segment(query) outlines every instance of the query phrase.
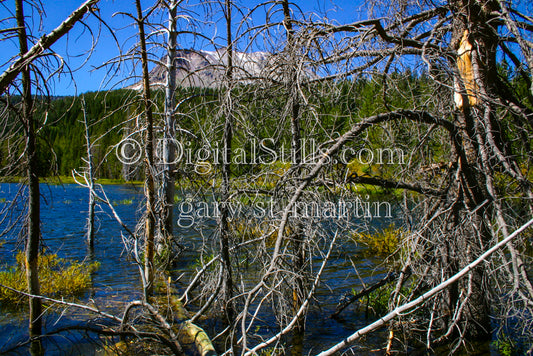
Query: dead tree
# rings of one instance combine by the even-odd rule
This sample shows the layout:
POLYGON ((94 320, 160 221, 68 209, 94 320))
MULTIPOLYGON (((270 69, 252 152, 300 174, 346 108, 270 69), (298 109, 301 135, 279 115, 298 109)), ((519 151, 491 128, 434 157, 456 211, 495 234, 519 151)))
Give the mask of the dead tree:
MULTIPOLYGON (((296 32, 293 28, 291 12, 288 0, 282 1, 283 15, 283 25, 286 31, 286 46, 285 51, 288 57, 286 90, 288 94, 288 100, 287 107, 290 116, 291 138, 291 163, 295 168, 296 176, 302 171, 302 148, 300 114, 301 116, 301 92, 298 87, 303 73, 299 72, 299 56, 298 45, 294 38, 296 32)), ((301 223, 296 223, 293 234, 294 244, 294 256, 293 263, 295 278, 292 294, 293 294, 293 309, 296 313, 302 304, 306 294, 305 279, 305 275, 308 264, 306 260, 306 251, 304 229, 301 223)), ((295 335, 303 341, 303 334, 305 326, 305 318, 299 318, 295 330, 295 335)))
POLYGON ((166 75, 165 98, 164 111, 165 117, 163 129, 163 171, 161 175, 160 189, 161 219, 161 232, 165 240, 172 239, 173 235, 174 216, 173 216, 175 184, 175 180, 176 156, 175 135, 176 121, 175 117, 176 103, 175 97, 176 93, 176 58, 177 36, 177 7, 181 1, 172 0, 168 5, 168 38, 166 60, 166 75))
MULTIPOLYGON (((27 286, 29 294, 40 295, 40 289, 38 265, 39 249, 41 235, 40 228, 40 198, 37 153, 35 132, 36 130, 36 124, 33 114, 32 84, 30 74, 30 66, 28 63, 22 70, 22 119, 26 139, 27 173, 29 191, 26 248, 25 254, 26 263, 27 286)), ((42 330, 42 309, 41 300, 37 298, 29 298, 29 331, 30 337, 36 337, 40 335, 42 330)), ((18 36, 21 58, 28 53, 28 41, 26 31, 26 24, 24 16, 23 0, 16 0, 16 14, 18 29, 18 36)), ((32 343, 32 350, 40 354, 40 343, 32 343)))
POLYGON ((145 188, 146 204, 145 227, 144 231, 145 241, 145 249, 144 262, 145 266, 143 282, 146 284, 143 286, 145 299, 147 302, 153 293, 154 273, 154 252, 155 230, 156 219, 155 212, 155 194, 153 170, 154 168, 154 157, 153 142, 154 138, 151 94, 147 52, 146 45, 146 39, 144 27, 145 17, 142 10, 140 0, 135 0, 137 15, 136 21, 139 31, 140 50, 142 66, 143 99, 143 111, 145 119, 146 131, 144 147, 145 159, 145 188))
MULTIPOLYGON (((39 173, 37 135, 40 129, 39 121, 35 114, 37 105, 35 98, 39 93, 48 93, 47 80, 43 72, 53 67, 52 62, 39 62, 40 59, 45 58, 50 46, 69 31, 96 4, 97 0, 87 1, 76 10, 52 32, 43 36, 30 48, 28 44, 34 41, 26 21, 23 1, 16 0, 15 5, 15 15, 16 27, 4 31, 17 36, 19 45, 19 54, 0 77, 0 91, 5 95, 5 104, 2 116, 7 118, 18 117, 20 124, 9 123, 7 132, 21 128, 23 132, 24 146, 22 160, 13 162, 14 166, 23 163, 28 182, 28 213, 24 231, 26 238, 25 254, 28 292, 32 295, 39 295, 40 288, 38 270, 38 260, 41 236, 39 173), (17 88, 21 95, 21 110, 11 103, 9 97, 17 88), (21 74, 21 87, 18 88, 17 77, 21 74)), ((41 335, 43 313, 40 298, 29 297, 30 311, 29 333, 32 338, 41 335)), ((39 354, 42 350, 38 340, 31 343, 32 352, 39 354)), ((18 132, 11 132, 11 139, 17 136, 18 132)), ((52 77, 59 72, 54 71, 52 77)), ((41 4, 31 5, 37 7, 41 4)))
MULTIPOLYGON (((378 20, 374 17, 344 25, 301 20, 294 38, 305 57, 306 65, 323 69, 323 75, 309 79, 323 90, 309 94, 311 98, 326 94, 330 88, 335 94, 342 83, 351 83, 351 95, 357 95, 357 75, 383 77, 383 105, 370 115, 361 115, 349 106, 347 110, 348 124, 319 151, 318 159, 309 166, 291 190, 288 179, 277 184, 290 192, 289 200, 281 210, 275 235, 259 282, 244 292, 244 305, 240 315, 242 348, 247 349, 254 318, 287 279, 282 265, 287 259, 289 242, 294 236, 287 229, 300 202, 307 199, 313 187, 321 184, 338 189, 350 184, 367 184, 388 189, 400 189, 411 192, 403 196, 417 209, 407 255, 402 261, 403 267, 396 290, 391 299, 392 309, 447 279, 469 265, 502 235, 507 236, 510 230, 524 222, 523 214, 531 214, 531 207, 520 203, 531 199, 530 152, 526 147, 530 147, 531 106, 515 94, 511 80, 498 74, 497 55, 505 55, 513 62, 516 73, 529 73, 524 64, 532 59, 525 34, 533 29, 530 18, 505 4, 493 2, 472 3, 451 1, 437 6, 411 8, 410 17, 403 14, 404 7, 375 7, 377 13, 391 15, 378 20), (339 155, 344 148, 356 149, 358 142, 371 143, 367 134, 385 144, 401 141, 408 150, 408 164, 398 167, 399 171, 335 176, 331 161, 342 161, 339 155), (415 57, 417 68, 430 83, 422 94, 398 91, 395 71, 408 67, 402 60, 415 57), (407 269, 413 271, 419 283, 409 295, 403 295, 402 287, 406 284, 407 269), (515 53, 506 47, 505 42, 522 43, 523 52, 515 53), (444 160, 436 172, 430 173, 423 169, 437 160, 444 160), (392 102, 387 93, 394 93, 405 99, 401 102, 392 102), (499 36, 504 27, 514 38, 499 36), (512 187, 513 197, 505 190, 512 187), (438 145, 440 151, 427 148, 438 145)), ((512 302, 514 310, 529 310, 532 298, 530 279, 524 265, 525 256, 511 244, 507 244, 508 256, 502 253, 489 261, 491 268, 477 266, 468 270, 468 278, 448 284, 440 292, 430 321, 412 317, 430 331, 423 335, 428 346, 452 340, 487 339, 491 333, 489 317, 495 313, 504 321, 507 316, 496 310, 512 302), (513 296, 492 310, 494 295, 502 296, 504 290, 513 296)), ((265 86, 279 84, 274 78, 267 78, 265 86)), ((525 331, 528 321, 522 317, 521 324, 525 331)), ((526 74, 523 80, 530 86, 531 81, 526 74)), ((270 22, 264 26, 272 29, 276 24, 270 22)))
POLYGON ((32 48, 25 52, 24 55, 19 58, 0 76, 0 93, 4 93, 6 89, 28 64, 32 62, 40 56, 54 44, 58 40, 63 36, 68 33, 73 26, 82 19, 84 15, 88 12, 97 4, 99 0, 87 0, 56 28, 48 34, 43 36, 32 48))
POLYGON ((224 82, 225 87, 221 88, 222 102, 222 116, 224 120, 222 144, 222 157, 221 172, 222 176, 221 193, 221 203, 219 229, 220 250, 223 267, 222 271, 223 275, 223 288, 222 292, 225 318, 229 324, 233 323, 234 316, 233 285, 233 280, 230 254, 229 215, 231 180, 232 143, 233 131, 233 98, 232 91, 234 83, 233 78, 233 48, 232 25, 232 12, 233 2, 230 0, 225 0, 224 9, 224 16, 226 27, 226 45, 225 54, 227 59, 225 71, 224 82))
POLYGON ((88 214, 87 221, 87 227, 86 240, 89 247, 89 251, 94 252, 94 237, 95 233, 94 229, 95 213, 96 200, 95 199, 94 188, 95 180, 94 175, 93 160, 91 139, 90 132, 90 125, 86 110, 86 106, 84 98, 82 96, 81 101, 83 116, 85 131, 87 157, 85 161, 87 165, 85 179, 88 186, 89 192, 88 214))
MULTIPOLYGON (((509 80, 498 74, 497 53, 503 53, 514 59, 518 56, 530 60, 529 50, 517 54, 506 50, 505 42, 524 42, 522 33, 512 32, 513 23, 525 32, 531 31, 531 24, 508 19, 511 12, 524 21, 529 21, 515 9, 508 9, 508 4, 493 2, 474 3, 459 1, 450 1, 438 6, 422 9, 408 17, 390 7, 390 20, 369 19, 344 25, 310 24, 306 36, 302 32, 299 39, 308 46, 320 42, 321 46, 314 46, 316 63, 330 65, 345 63, 347 70, 317 79, 323 82, 340 76, 355 75, 373 68, 385 76, 405 56, 416 56, 433 81, 436 96, 429 107, 414 103, 419 110, 392 109, 395 104, 385 101, 385 113, 376 116, 358 119, 356 125, 333 144, 325 154, 330 156, 364 132, 389 127, 387 122, 402 126, 413 122, 421 130, 417 136, 427 140, 435 128, 445 133, 448 165, 442 174, 422 177, 417 174, 420 157, 431 160, 436 158, 418 153, 424 141, 411 152, 412 162, 396 176, 351 176, 349 182, 407 189, 424 194, 424 217, 418 221, 418 233, 423 237, 417 240, 416 251, 405 263, 416 269, 418 274, 430 287, 453 275, 462 268, 468 265, 502 234, 506 237, 510 226, 519 226, 521 219, 510 219, 512 209, 522 209, 507 199, 507 194, 499 185, 503 180, 515 184, 515 195, 521 199, 531 199, 531 182, 520 167, 531 161, 531 154, 512 143, 517 139, 529 148, 528 137, 518 138, 517 133, 529 130, 531 125, 531 108, 513 94, 509 80), (504 25, 517 37, 510 39, 499 36, 504 25), (342 33, 344 44, 336 39, 342 33), (497 226, 491 225, 490 221, 497 221, 497 226)), ((437 305, 439 315, 431 326, 439 337, 432 338, 428 332, 428 345, 458 336, 469 340, 490 338, 491 284, 498 285, 510 277, 514 282, 517 297, 525 308, 531 303, 531 280, 521 265, 522 257, 510 243, 511 262, 501 255, 503 271, 507 271, 508 277, 491 281, 496 267, 490 270, 480 267, 472 269, 468 279, 448 286, 437 305)), ((291 201, 295 202, 307 185, 306 181, 318 177, 318 164, 306 178, 291 201)), ((388 9, 377 7, 376 11, 386 14, 388 9)), ((521 71, 522 64, 515 62, 517 72, 521 71)), ((399 286, 406 281, 400 277, 399 286)), ((386 80, 391 83, 391 75, 386 80)))

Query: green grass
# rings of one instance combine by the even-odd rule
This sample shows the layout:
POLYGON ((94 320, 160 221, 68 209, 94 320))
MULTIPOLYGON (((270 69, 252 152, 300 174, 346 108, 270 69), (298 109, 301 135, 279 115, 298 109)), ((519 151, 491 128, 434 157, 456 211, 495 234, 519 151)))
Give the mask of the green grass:
POLYGON ((497 350, 499 355, 506 356, 510 356, 517 355, 521 354, 514 340, 503 332, 498 334, 498 335, 496 340, 492 341, 492 346, 497 350))
POLYGON ((356 242, 367 247, 367 252, 376 255, 388 256, 397 250, 401 242, 405 235, 405 231, 401 228, 396 228, 393 223, 386 228, 380 231, 374 233, 366 232, 356 232, 351 236, 356 242))
POLYGON ((5 177, 0 177, 0 183, 19 183, 23 181, 24 181, 25 178, 24 177, 14 176, 3 176, 5 177))
POLYGON ((133 199, 125 199, 121 200, 115 200, 111 203, 115 206, 122 205, 131 205, 133 203, 133 199))
MULTIPOLYGON (((91 279, 90 274, 99 268, 100 263, 96 262, 88 263, 84 262, 70 261, 66 259, 60 258, 55 254, 45 254, 38 257, 40 287, 42 295, 50 297, 61 297, 78 296, 84 292, 91 286, 91 279)), ((17 253, 15 266, 4 266, 5 270, 0 271, 0 284, 22 291, 27 291, 25 259, 25 254, 21 251, 17 253)), ((0 304, 13 305, 25 299, 25 297, 13 291, 0 287, 0 304)))
MULTIPOLYGON (((50 177, 41 177, 40 180, 41 183, 45 183, 53 185, 66 184, 76 184, 76 182, 72 176, 54 176, 50 177)), ((103 178, 95 180, 97 184, 108 185, 117 185, 128 184, 137 185, 141 185, 144 183, 141 181, 126 181, 123 179, 114 179, 103 178)), ((0 183, 21 183, 26 181, 26 177, 16 176, 9 176, 0 178, 0 183)))
POLYGON ((97 185, 98 184, 105 185, 121 185, 126 184, 137 185, 141 185, 145 184, 141 181, 127 181, 123 179, 115 179, 101 178, 96 180, 97 185))

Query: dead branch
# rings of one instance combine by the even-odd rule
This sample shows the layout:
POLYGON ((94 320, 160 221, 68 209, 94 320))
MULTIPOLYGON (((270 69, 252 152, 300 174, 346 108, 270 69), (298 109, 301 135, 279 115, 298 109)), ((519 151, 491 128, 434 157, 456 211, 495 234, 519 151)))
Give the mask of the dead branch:
POLYGON ((483 262, 492 254, 512 241, 516 237, 520 235, 524 231, 533 224, 533 218, 504 239, 499 242, 486 251, 471 263, 450 278, 442 282, 438 285, 417 298, 398 307, 375 322, 357 331, 338 344, 318 354, 318 356, 328 356, 340 351, 349 346, 362 336, 383 326, 401 314, 425 302, 451 285, 470 273, 473 269, 483 262))
POLYGON ((59 39, 71 30, 75 23, 82 19, 84 15, 88 12, 97 4, 99 0, 87 0, 64 21, 50 33, 44 36, 28 51, 17 59, 0 77, 0 93, 4 93, 6 89, 10 84, 27 65, 32 62, 59 39))
POLYGON ((399 273, 395 272, 391 272, 386 276, 379 281, 365 288, 356 294, 349 297, 339 303, 336 308, 334 313, 331 316, 331 318, 335 318, 348 306, 356 301, 362 297, 366 296, 376 290, 385 285, 394 281, 399 277, 399 273))

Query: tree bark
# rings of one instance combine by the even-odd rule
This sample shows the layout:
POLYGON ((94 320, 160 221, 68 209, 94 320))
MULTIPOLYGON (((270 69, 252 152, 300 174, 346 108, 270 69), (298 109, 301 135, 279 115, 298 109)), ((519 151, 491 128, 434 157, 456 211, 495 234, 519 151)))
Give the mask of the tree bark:
POLYGON ((225 13, 227 36, 227 45, 226 49, 227 63, 225 77, 227 87, 225 91, 223 100, 225 119, 223 137, 223 159, 221 168, 222 172, 221 198, 220 221, 219 231, 220 235, 220 245, 223 268, 223 295, 224 311, 227 323, 231 324, 234 318, 233 295, 233 282, 231 260, 229 250, 229 209, 231 165, 232 125, 232 104, 231 95, 233 76, 233 48, 231 23, 232 19, 231 12, 232 0, 225 0, 225 13))
MULTIPOLYGON (((29 193, 26 250, 25 257, 27 281, 28 293, 34 296, 40 295, 40 289, 38 265, 38 260, 40 240, 40 196, 38 170, 37 152, 35 134, 35 123, 33 115, 33 102, 31 88, 30 65, 26 64, 21 70, 23 91, 22 93, 23 117, 26 139, 27 173, 29 184, 29 193)), ((34 297, 29 297, 29 334, 31 338, 41 335, 42 331, 42 310, 41 299, 34 297)), ((25 21, 24 17, 23 0, 16 0, 16 15, 18 30, 18 35, 21 57, 28 53, 28 46, 25 21)), ((36 341, 31 343, 31 350, 32 354, 42 354, 40 342, 36 341)))
MULTIPOLYGON (((451 263, 459 268, 469 264, 475 257, 476 251, 482 250, 492 239, 492 234, 487 222, 491 215, 491 207, 483 204, 491 198, 486 189, 485 178, 482 171, 482 151, 489 149, 479 138, 485 136, 484 128, 488 127, 485 120, 495 121, 491 113, 495 112, 493 90, 497 82, 496 52, 498 40, 497 36, 498 30, 491 12, 497 9, 492 1, 473 2, 462 0, 451 0, 450 4, 455 14, 452 24, 452 39, 451 46, 456 52, 454 63, 456 70, 455 78, 457 117, 461 135, 460 169, 461 179, 457 190, 452 190, 453 196, 449 199, 457 201, 458 196, 463 203, 463 206, 455 205, 456 209, 474 211, 470 219, 476 227, 474 231, 465 230, 459 234, 450 233, 458 238, 454 248, 468 252, 461 254, 462 259, 451 263)), ((489 339, 491 335, 489 298, 486 286, 486 274, 483 267, 473 268, 469 288, 470 292, 460 322, 464 327, 465 337, 472 339, 489 339)), ((457 292, 450 294, 449 306, 458 306, 459 297, 457 292)), ((456 222, 450 229, 455 229, 468 211, 463 211, 457 214, 456 222)))
POLYGON ((153 142, 153 121, 151 95, 149 79, 148 62, 146 44, 146 38, 144 28, 144 19, 140 0, 135 1, 137 12, 137 23, 139 30, 139 36, 141 51, 143 90, 143 107, 146 124, 145 157, 145 162, 146 166, 145 171, 145 195, 147 200, 146 205, 145 236, 144 286, 144 295, 146 302, 153 294, 154 270, 154 257, 155 213, 155 199, 153 169, 154 165, 153 142))
POLYGON ((161 232, 163 237, 168 240, 172 238, 173 234, 173 229, 174 185, 174 177, 176 149, 174 142, 175 138, 175 102, 176 80, 176 64, 175 60, 176 56, 177 36, 177 22, 176 15, 178 2, 174 0, 169 3, 169 21, 167 51, 167 70, 166 74, 167 82, 165 89, 165 119, 163 145, 163 173, 161 177, 161 196, 160 200, 162 205, 161 212, 161 232))
POLYGON ((82 96, 81 101, 84 120, 85 133, 87 152, 87 173, 88 177, 86 177, 89 188, 89 202, 88 207, 87 230, 87 235, 86 237, 91 255, 94 251, 94 238, 95 202, 96 204, 94 193, 94 173, 92 152, 92 148, 90 136, 90 128, 86 110, 86 106, 84 98, 82 96))
MULTIPOLYGON (((300 116, 300 95, 298 87, 298 72, 296 48, 294 38, 294 32, 288 0, 284 0, 282 4, 284 17, 283 24, 286 30, 287 42, 286 50, 290 59, 287 87, 289 96, 291 127, 291 164, 298 167, 296 172, 302 179, 300 166, 302 162, 301 131, 300 116)), ((292 310, 296 314, 303 302, 306 294, 305 279, 306 260, 303 228, 301 223, 297 221, 294 227, 294 256, 293 263, 295 275, 295 281, 292 293, 292 310)), ((294 356, 301 355, 303 349, 302 346, 305 327, 305 318, 303 315, 297 319, 294 331, 291 353, 294 356)))

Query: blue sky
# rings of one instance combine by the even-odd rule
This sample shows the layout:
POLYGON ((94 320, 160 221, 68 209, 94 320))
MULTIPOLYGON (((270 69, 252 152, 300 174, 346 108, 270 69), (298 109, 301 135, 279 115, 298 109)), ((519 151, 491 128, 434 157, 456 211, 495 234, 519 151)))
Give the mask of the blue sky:
MULTIPOLYGON (((111 83, 103 83, 110 68, 95 69, 119 54, 116 44, 108 29, 100 27, 94 18, 89 17, 85 19, 89 28, 99 37, 92 54, 88 57, 87 53, 91 47, 91 37, 88 30, 79 24, 66 36, 57 42, 52 49, 62 56, 73 72, 73 76, 62 76, 53 80, 52 93, 56 95, 72 95, 76 93, 106 89, 112 86, 121 87, 132 81, 117 83, 117 80, 126 78, 128 74, 128 68, 120 73, 111 83)), ((101 17, 112 27, 114 33, 122 47, 123 51, 130 49, 135 41, 136 27, 131 25, 131 20, 121 15, 112 15, 118 12, 135 13, 134 0, 101 0, 98 5, 101 17)), ((55 28, 74 10, 84 2, 80 0, 68 0, 58 1, 42 0, 45 13, 40 24, 38 13, 27 6, 26 13, 33 35, 39 37, 55 28)), ((307 14, 313 12, 326 13, 329 18, 340 23, 347 23, 355 21, 361 16, 356 1, 342 0, 299 0, 294 2, 307 14)), ((0 71, 5 70, 10 59, 18 54, 18 43, 15 38, 2 41, 2 49, 0 53, 0 71)), ((217 23, 221 19, 222 13, 215 11, 212 19, 213 25, 200 27, 212 36, 216 29, 221 36, 225 35, 224 27, 217 23)), ((13 16, 15 0, 5 0, 0 3, 0 18, 4 19, 13 16)), ((182 48, 195 48, 206 45, 193 42, 188 36, 181 36, 178 40, 182 48)), ((237 0, 238 8, 242 10, 255 6, 260 1, 242 0, 237 0)), ((13 26, 15 20, 0 21, 0 28, 4 29, 13 26)), ((259 11, 252 20, 260 22, 264 20, 264 11, 259 11)), ((143 0, 143 5, 146 9, 153 1, 143 0)), ((234 10, 234 17, 238 12, 234 10)), ((198 1, 189 1, 193 3, 198 1)))

